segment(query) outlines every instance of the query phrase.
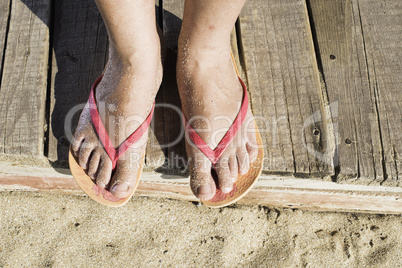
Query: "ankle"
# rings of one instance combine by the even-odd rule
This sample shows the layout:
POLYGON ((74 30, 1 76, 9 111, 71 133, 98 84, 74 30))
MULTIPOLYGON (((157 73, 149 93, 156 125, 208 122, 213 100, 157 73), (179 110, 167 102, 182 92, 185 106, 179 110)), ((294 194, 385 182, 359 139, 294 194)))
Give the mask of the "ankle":
POLYGON ((210 73, 212 69, 215 72, 221 72, 225 73, 229 70, 230 72, 233 67, 231 56, 231 50, 230 46, 218 47, 214 48, 196 47, 189 46, 179 47, 178 56, 177 73, 178 77, 181 82, 185 82, 190 79, 191 81, 195 76, 199 76, 202 74, 208 74, 214 76, 210 73))
POLYGON ((140 97, 148 98, 150 93, 154 97, 158 89, 162 79, 163 70, 160 55, 160 50, 158 49, 153 53, 136 53, 129 57, 124 58, 111 49, 109 52, 109 57, 103 76, 103 78, 98 87, 96 94, 97 102, 105 101, 110 103, 110 98, 114 98, 119 94, 127 95, 128 90, 134 90, 139 87, 144 90, 137 91, 137 96, 140 97), (114 95, 112 96, 112 91, 114 95))
POLYGON ((211 46, 199 44, 191 44, 187 41, 183 41, 184 43, 180 44, 178 50, 178 65, 177 65, 179 73, 183 72, 188 74, 206 71, 209 70, 217 70, 231 65, 231 50, 230 45, 215 46, 213 45, 211 46))
POLYGON ((162 66, 161 60, 158 51, 156 55, 142 55, 139 53, 134 54, 129 57, 122 58, 121 56, 109 56, 109 58, 104 72, 104 76, 110 76, 116 78, 121 78, 127 76, 147 76, 154 76, 160 73, 162 66))
POLYGON ((178 45, 178 52, 179 56, 211 57, 212 58, 220 57, 230 52, 230 34, 223 34, 219 35, 213 34, 207 34, 187 33, 182 31, 179 36, 178 45))
POLYGON ((109 52, 109 58, 108 63, 112 64, 116 68, 128 69, 136 66, 145 64, 156 65, 157 61, 161 59, 161 47, 159 37, 157 34, 153 35, 126 46, 122 49, 113 44, 113 42, 110 43, 109 52))

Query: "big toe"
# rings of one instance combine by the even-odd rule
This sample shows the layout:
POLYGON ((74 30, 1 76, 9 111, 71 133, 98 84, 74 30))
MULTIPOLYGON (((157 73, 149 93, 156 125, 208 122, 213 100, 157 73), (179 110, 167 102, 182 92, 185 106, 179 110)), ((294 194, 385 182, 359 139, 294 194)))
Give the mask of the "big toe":
POLYGON ((194 195, 202 201, 206 201, 212 199, 214 196, 216 192, 216 186, 212 176, 211 172, 207 172, 199 170, 192 170, 191 178, 190 182, 192 191, 193 191, 194 195))
POLYGON ((131 195, 135 189, 137 184, 137 180, 138 168, 136 167, 130 166, 130 161, 118 160, 116 167, 116 171, 112 179, 111 187, 110 188, 110 192, 115 196, 119 198, 125 198, 131 195))
POLYGON ((111 187, 111 188, 110 192, 115 196, 119 198, 125 198, 129 196, 134 190, 136 182, 135 173, 134 174, 130 172, 116 170, 116 172, 113 178, 114 183, 111 187))

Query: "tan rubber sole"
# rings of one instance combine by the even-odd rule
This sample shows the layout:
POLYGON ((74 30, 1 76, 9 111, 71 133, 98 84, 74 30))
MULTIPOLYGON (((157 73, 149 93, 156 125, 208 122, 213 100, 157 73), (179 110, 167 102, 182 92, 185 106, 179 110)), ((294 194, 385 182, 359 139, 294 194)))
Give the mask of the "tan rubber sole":
POLYGON ((122 206, 128 202, 134 193, 138 186, 139 182, 141 176, 144 163, 145 153, 142 156, 137 176, 136 184, 132 192, 128 197, 124 198, 118 198, 113 195, 108 191, 97 186, 94 182, 86 173, 81 167, 78 163, 77 159, 72 151, 70 146, 69 155, 69 164, 71 172, 74 178, 80 187, 90 198, 99 203, 106 206, 111 207, 118 207, 122 206))

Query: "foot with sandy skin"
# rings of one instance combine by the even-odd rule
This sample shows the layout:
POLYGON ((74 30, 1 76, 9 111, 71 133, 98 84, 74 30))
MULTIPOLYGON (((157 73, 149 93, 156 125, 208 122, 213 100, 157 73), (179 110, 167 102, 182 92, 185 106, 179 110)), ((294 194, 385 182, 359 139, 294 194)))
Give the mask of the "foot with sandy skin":
MULTIPOLYGON (((231 30, 244 2, 212 1, 205 0, 201 1, 186 1, 182 28, 179 41, 177 68, 177 79, 183 112, 189 123, 202 139, 213 149, 217 146, 237 116, 243 99, 243 90, 235 71, 231 57, 230 38, 231 30)), ((250 167, 250 162, 256 161, 258 150, 255 134, 255 125, 253 116, 249 108, 243 124, 214 167, 218 178, 216 183, 211 174, 212 162, 187 138, 186 147, 189 163, 191 181, 190 182, 193 193, 202 201, 212 199, 218 187, 223 193, 228 193, 233 189, 233 185, 236 181, 238 174, 246 174, 250 167)))
MULTIPOLYGON (((110 40, 109 51, 109 59, 102 79, 95 91, 95 99, 102 122, 111 141, 115 148, 123 142, 144 122, 151 110, 162 79, 161 49, 160 40, 156 29, 154 13, 154 2, 143 3, 141 8, 131 1, 122 1, 98 0, 97 4, 105 22, 110 40)), ((98 138, 93 126, 89 109, 87 105, 82 112, 72 143, 72 149, 80 165, 99 187, 109 191, 118 198, 124 198, 130 195, 134 188, 141 159, 145 150, 148 135, 147 131, 138 142, 134 144, 118 159, 115 170, 113 170, 112 162, 98 138)))

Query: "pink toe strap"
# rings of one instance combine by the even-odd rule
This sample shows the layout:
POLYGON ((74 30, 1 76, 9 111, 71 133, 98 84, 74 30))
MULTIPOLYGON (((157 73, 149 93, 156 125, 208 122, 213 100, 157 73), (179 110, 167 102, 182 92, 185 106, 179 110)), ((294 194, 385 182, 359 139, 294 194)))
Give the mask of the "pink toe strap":
POLYGON ((184 114, 183 115, 183 121, 185 128, 187 134, 188 132, 189 137, 194 144, 200 150, 204 153, 213 164, 216 164, 219 159, 224 151, 231 142, 244 122, 248 109, 248 104, 249 100, 248 99, 247 90, 245 85, 239 76, 238 78, 240 82, 244 91, 242 104, 238 114, 233 122, 231 126, 217 146, 213 151, 205 142, 196 132, 191 126, 188 122, 184 114))
POLYGON ((100 117, 97 107, 94 92, 97 86, 102 79, 103 75, 101 75, 95 82, 92 86, 88 102, 92 121, 99 138, 105 150, 112 161, 113 165, 113 169, 115 168, 117 161, 122 154, 142 137, 147 130, 149 126, 152 119, 153 114, 155 105, 155 102, 148 116, 145 120, 125 141, 115 148, 112 143, 108 135, 100 117))

